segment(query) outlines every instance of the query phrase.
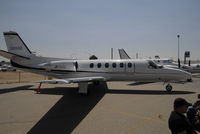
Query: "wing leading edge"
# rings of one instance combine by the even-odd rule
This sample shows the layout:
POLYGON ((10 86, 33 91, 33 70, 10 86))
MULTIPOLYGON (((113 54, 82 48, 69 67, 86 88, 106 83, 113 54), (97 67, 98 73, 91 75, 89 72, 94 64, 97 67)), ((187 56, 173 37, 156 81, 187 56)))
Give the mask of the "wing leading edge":
POLYGON ((97 81, 105 81, 105 78, 103 77, 81 77, 79 78, 64 79, 61 79, 47 80, 36 81, 35 83, 41 83, 56 84, 63 84, 78 83, 88 82, 97 81))

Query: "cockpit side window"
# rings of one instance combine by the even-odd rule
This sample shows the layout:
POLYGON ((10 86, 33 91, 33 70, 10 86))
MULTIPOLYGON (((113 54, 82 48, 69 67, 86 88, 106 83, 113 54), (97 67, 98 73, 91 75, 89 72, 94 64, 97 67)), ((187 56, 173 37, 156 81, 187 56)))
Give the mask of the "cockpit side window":
POLYGON ((149 68, 157 69, 158 68, 157 63, 156 65, 153 61, 149 60, 148 63, 149 64, 148 67, 149 68))
POLYGON ((182 68, 183 69, 188 69, 188 67, 183 65, 182 68))

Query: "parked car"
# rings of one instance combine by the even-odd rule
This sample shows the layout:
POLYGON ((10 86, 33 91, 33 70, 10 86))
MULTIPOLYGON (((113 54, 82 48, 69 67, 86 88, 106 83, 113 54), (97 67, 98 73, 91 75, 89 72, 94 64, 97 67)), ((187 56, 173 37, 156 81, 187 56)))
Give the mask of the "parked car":
POLYGON ((4 66, 2 66, 1 69, 2 72, 4 72, 8 71, 8 68, 4 66))
POLYGON ((16 68, 12 67, 13 66, 8 66, 8 71, 16 71, 16 68))

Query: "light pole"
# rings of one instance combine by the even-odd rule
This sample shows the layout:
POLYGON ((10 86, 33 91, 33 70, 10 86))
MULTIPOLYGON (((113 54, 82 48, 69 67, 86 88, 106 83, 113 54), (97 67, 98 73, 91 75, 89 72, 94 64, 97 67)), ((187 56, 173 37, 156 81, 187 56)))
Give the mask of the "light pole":
POLYGON ((111 59, 113 59, 113 48, 111 48, 111 59))
POLYGON ((179 52, 180 46, 179 45, 179 41, 180 35, 177 35, 178 41, 178 66, 180 69, 180 58, 179 55, 180 57, 179 52))

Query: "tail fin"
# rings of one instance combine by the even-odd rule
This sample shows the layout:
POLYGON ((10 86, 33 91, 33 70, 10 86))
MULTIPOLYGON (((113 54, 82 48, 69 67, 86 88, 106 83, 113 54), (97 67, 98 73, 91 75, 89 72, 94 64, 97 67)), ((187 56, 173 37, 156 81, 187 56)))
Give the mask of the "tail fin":
POLYGON ((120 59, 131 59, 124 49, 118 49, 120 57, 120 59))
POLYGON ((6 43, 8 51, 8 52, 21 56, 26 57, 30 57, 31 53, 31 52, 20 37, 16 32, 11 31, 9 32, 4 32, 4 36, 6 43))

